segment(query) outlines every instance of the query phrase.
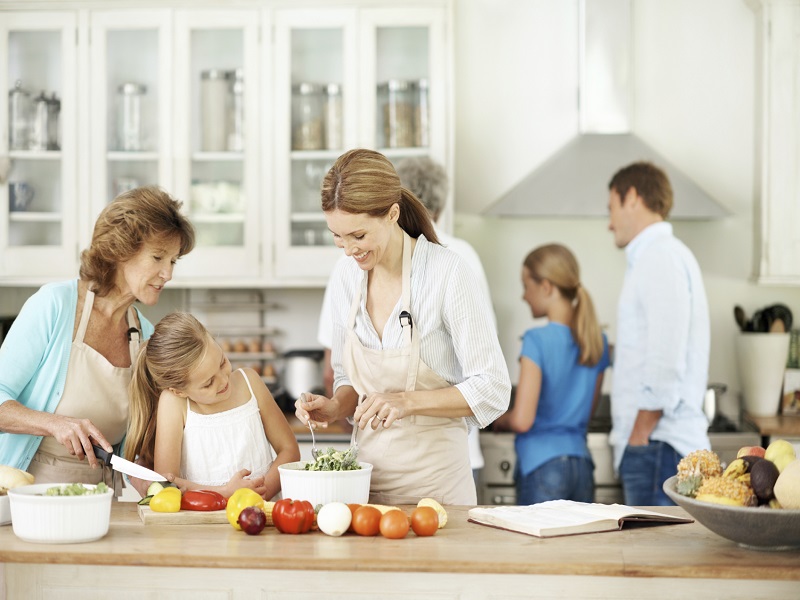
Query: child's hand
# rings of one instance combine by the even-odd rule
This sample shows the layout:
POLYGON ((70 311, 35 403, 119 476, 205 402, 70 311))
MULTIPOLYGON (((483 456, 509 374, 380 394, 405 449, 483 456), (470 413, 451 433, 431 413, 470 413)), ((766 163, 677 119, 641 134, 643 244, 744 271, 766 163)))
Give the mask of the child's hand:
POLYGON ((242 469, 233 476, 226 486, 230 491, 228 498, 235 490, 242 488, 248 488, 256 491, 259 495, 263 495, 266 491, 266 488, 264 476, 253 478, 249 478, 250 470, 246 469, 242 469))

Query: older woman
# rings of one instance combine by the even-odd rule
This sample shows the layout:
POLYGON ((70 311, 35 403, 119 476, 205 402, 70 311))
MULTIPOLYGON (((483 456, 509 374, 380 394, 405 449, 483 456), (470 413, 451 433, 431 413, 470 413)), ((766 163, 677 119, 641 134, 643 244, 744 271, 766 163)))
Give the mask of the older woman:
POLYGON ((333 330, 332 361, 335 377, 333 398, 307 394, 296 402, 296 415, 303 421, 321 424, 352 416, 358 428, 359 459, 373 464, 370 501, 385 504, 408 504, 427 496, 448 504, 476 504, 476 493, 467 450, 467 425, 487 426, 507 409, 510 397, 509 375, 497 338, 487 297, 476 293, 477 277, 458 255, 441 247, 424 204, 402 185, 390 161, 376 151, 358 149, 342 154, 322 181, 322 209, 335 241, 350 259, 338 263, 330 282, 333 330))
POLYGON ((151 307, 156 304, 166 283, 170 281, 176 261, 194 247, 194 227, 180 212, 181 204, 157 187, 143 187, 121 194, 102 211, 95 224, 91 245, 81 255, 79 278, 45 285, 27 300, 0 349, 0 451, 0 463, 32 472, 38 482, 73 482, 94 483, 111 478, 107 469, 101 469, 91 447, 95 442, 109 451, 122 442, 128 425, 128 385, 139 342, 149 337, 154 327, 133 305, 136 300, 151 307))

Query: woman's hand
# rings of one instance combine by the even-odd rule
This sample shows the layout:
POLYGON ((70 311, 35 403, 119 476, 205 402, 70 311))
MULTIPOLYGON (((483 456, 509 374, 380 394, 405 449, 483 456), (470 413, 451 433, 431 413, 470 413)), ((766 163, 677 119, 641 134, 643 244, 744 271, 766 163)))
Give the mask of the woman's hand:
POLYGON ((357 405, 354 415, 355 424, 363 430, 370 424, 373 430, 381 426, 388 429, 396 420, 407 416, 407 408, 403 393, 386 393, 372 392, 364 395, 364 400, 357 405))
POLYGON ((51 415, 50 434, 73 455, 82 460, 85 456, 93 469, 101 466, 94 454, 92 447, 93 440, 109 452, 113 452, 113 447, 99 430, 90 420, 56 415, 51 415))
POLYGON ((318 395, 309 393, 302 393, 295 403, 296 410, 295 413, 296 417, 303 423, 315 427, 327 427, 329 423, 337 420, 337 405, 333 400, 322 395, 318 395))

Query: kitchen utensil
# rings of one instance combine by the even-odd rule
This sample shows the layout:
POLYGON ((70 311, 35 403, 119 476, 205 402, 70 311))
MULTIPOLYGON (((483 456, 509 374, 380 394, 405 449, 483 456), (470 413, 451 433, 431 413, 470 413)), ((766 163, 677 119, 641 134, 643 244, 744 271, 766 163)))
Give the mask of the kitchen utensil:
POLYGON ((674 502, 683 508, 700 523, 716 534, 747 548, 762 550, 785 550, 800 547, 800 510, 786 509, 774 509, 759 507, 740 507, 704 502, 679 494, 675 489, 678 477, 674 476, 664 481, 663 490, 674 502))
MULTIPOLYGON (((44 483, 18 487, 8 491, 10 502, 12 526, 15 535, 24 541, 43 543, 77 543, 94 541, 108 534, 112 499, 115 493, 110 488, 106 493, 75 496, 47 496, 43 493, 49 488, 69 485, 69 483, 44 483)), ((94 488, 94 485, 84 484, 88 488, 94 488)))
POLYGON ((167 481, 167 479, 156 472, 118 456, 112 452, 108 452, 99 445, 93 444, 93 449, 96 457, 117 471, 147 481, 167 481))
MULTIPOLYGON (((312 439, 312 445, 311 452, 312 458, 316 461, 318 457, 318 451, 316 447, 315 442, 314 429, 311 422, 307 420, 307 425, 310 431, 312 439)), ((302 403, 305 404, 306 402, 306 398, 305 394, 301 394, 302 403)))
POLYGON ((747 325, 747 320, 746 315, 744 310, 741 306, 737 305, 734 308, 734 314, 736 322, 739 326, 741 331, 746 331, 747 325))
POLYGON ((713 423, 719 414, 720 402, 721 397, 726 391, 728 387, 724 384, 709 384, 704 399, 703 410, 709 424, 713 423))
POLYGON ((324 356, 324 351, 320 349, 312 349, 310 350, 294 350, 287 352, 284 356, 283 386, 289 396, 294 400, 299 398, 302 393, 323 389, 322 368, 322 360, 324 356))
POLYGON ((18 182, 9 182, 9 189, 10 211, 25 211, 34 197, 34 191, 32 186, 26 182, 16 181, 18 182))
POLYGON ((138 505, 137 510, 139 517, 144 525, 187 525, 210 524, 228 524, 228 522, 225 510, 210 511, 199 511, 183 510, 173 513, 166 513, 153 511, 149 506, 142 505, 138 505))

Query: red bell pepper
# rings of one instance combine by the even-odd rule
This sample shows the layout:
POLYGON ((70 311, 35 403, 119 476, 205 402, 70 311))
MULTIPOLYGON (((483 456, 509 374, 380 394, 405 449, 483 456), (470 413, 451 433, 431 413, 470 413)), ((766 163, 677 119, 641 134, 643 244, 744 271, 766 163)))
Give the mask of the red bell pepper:
POLYGON ((305 500, 299 500, 284 499, 277 501, 273 509, 272 516, 275 527, 282 533, 296 534, 305 533, 311 529, 315 520, 315 513, 314 508, 311 503, 305 500))
POLYGON ((183 510, 208 511, 225 510, 227 503, 227 499, 219 493, 211 490, 189 490, 182 495, 180 508, 183 510))

